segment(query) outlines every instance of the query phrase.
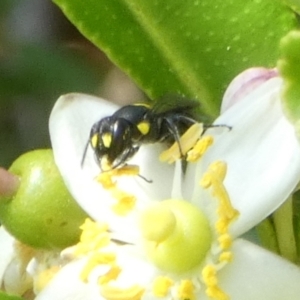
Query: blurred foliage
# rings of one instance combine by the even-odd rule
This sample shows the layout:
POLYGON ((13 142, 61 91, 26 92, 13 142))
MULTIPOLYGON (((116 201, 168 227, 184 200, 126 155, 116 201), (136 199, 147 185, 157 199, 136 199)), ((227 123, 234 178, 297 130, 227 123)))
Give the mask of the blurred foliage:
POLYGON ((101 82, 111 65, 102 53, 83 38, 64 17, 60 11, 48 0, 25 0, 21 1, 7 0, 0 0, 0 166, 8 167, 14 159, 22 153, 30 149, 50 147, 48 131, 48 116, 55 101, 61 94, 72 92, 96 93, 101 86, 101 82))

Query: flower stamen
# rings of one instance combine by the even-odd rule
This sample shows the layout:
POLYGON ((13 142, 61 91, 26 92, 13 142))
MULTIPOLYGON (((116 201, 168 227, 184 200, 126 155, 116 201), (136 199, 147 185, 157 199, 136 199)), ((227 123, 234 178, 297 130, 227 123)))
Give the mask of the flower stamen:
POLYGON ((126 165, 121 168, 112 169, 108 171, 100 173, 95 179, 102 185, 104 189, 109 190, 112 196, 118 202, 112 206, 112 210, 117 214, 121 216, 127 215, 135 206, 136 201, 136 197, 132 194, 126 192, 120 189, 117 185, 117 181, 113 180, 114 177, 127 176, 135 176, 139 174, 139 167, 135 165, 126 165))
POLYGON ((100 292, 103 297, 104 298, 108 300, 140 300, 142 296, 144 293, 145 289, 139 285, 134 285, 128 288, 120 288, 114 287, 106 284, 100 286, 100 292))
POLYGON ((195 295, 194 290, 195 292, 195 287, 191 280, 182 280, 179 286, 178 287, 178 291, 177 289, 178 294, 178 298, 181 300, 186 300, 186 299, 190 300, 194 300, 195 299, 195 295))
POLYGON ((75 248, 75 255, 79 256, 87 254, 98 250, 108 245, 110 241, 110 236, 108 232, 108 228, 107 224, 98 222, 94 222, 90 219, 88 217, 80 228, 82 231, 79 242, 75 248))
POLYGON ((152 292, 153 292, 154 296, 159 297, 166 297, 169 292, 170 288, 174 283, 173 282, 170 278, 163 276, 159 276, 154 280, 152 292))
POLYGON ((227 294, 222 291, 218 285, 217 271, 233 259, 233 255, 231 251, 229 251, 232 245, 232 238, 229 232, 229 225, 239 216, 239 212, 232 206, 229 196, 223 182, 225 179, 227 168, 225 162, 217 161, 210 165, 200 182, 201 186, 206 189, 211 189, 211 193, 214 198, 218 200, 217 214, 218 218, 215 224, 215 228, 217 236, 218 246, 218 253, 219 251, 218 259, 215 264, 208 264, 203 268, 202 273, 203 280, 206 286, 206 295, 217 300, 228 300, 229 298, 227 294))
POLYGON ((187 161, 190 162, 195 162, 199 160, 206 152, 209 147, 213 144, 213 137, 208 135, 209 136, 204 136, 199 139, 195 145, 187 154, 187 161))
POLYGON ((88 281, 88 277, 92 270, 96 267, 100 265, 110 265, 115 263, 116 257, 114 253, 109 253, 101 252, 99 253, 93 253, 89 258, 80 275, 80 279, 84 282, 86 282, 88 281))
POLYGON ((195 123, 180 137, 179 144, 178 143, 178 142, 173 143, 171 147, 161 153, 159 157, 160 161, 170 163, 168 164, 174 163, 174 162, 182 157, 182 155, 186 155, 189 150, 194 147, 194 146, 199 138, 203 132, 203 124, 201 123, 195 123), (179 146, 180 143, 180 148, 179 146))
POLYGON ((83 282, 87 282, 90 274, 94 269, 96 267, 100 265, 107 266, 109 267, 109 271, 102 275, 99 279, 99 284, 103 284, 107 283, 112 280, 116 279, 121 271, 121 269, 116 263, 116 257, 115 253, 103 251, 103 248, 109 245, 110 241, 110 236, 108 232, 108 228, 107 224, 93 221, 87 218, 84 223, 79 227, 82 231, 79 243, 75 247, 75 255, 79 256, 83 256, 87 255, 88 257, 87 261, 80 274, 80 278, 83 282))
POLYGON ((121 272, 122 270, 119 266, 115 265, 112 265, 112 266, 108 272, 99 278, 98 282, 100 286, 101 285, 106 284, 112 280, 116 280, 121 272))
POLYGON ((221 290, 218 286, 217 271, 216 267, 212 265, 206 265, 202 271, 202 274, 203 280, 206 286, 207 287, 205 293, 206 291, 207 296, 218 300, 228 300, 230 299, 228 295, 221 290))

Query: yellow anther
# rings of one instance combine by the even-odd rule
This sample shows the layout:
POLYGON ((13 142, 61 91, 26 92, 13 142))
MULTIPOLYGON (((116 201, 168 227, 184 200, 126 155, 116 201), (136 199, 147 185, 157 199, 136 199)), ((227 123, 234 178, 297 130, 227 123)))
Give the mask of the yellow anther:
POLYGON ((99 182, 105 190, 106 189, 110 189, 116 186, 116 182, 114 181, 112 176, 110 172, 102 172, 104 173, 100 173, 96 178, 97 182, 99 182))
POLYGON ((172 210, 168 207, 158 204, 151 207, 144 211, 141 217, 141 223, 140 221, 141 231, 143 236, 146 240, 153 241, 159 243, 163 241, 170 236, 173 232, 175 228, 176 224, 176 219, 172 210))
POLYGON ((140 122, 138 125, 137 123, 137 127, 141 134, 144 135, 148 134, 148 133, 150 129, 150 123, 147 121, 144 121, 140 122))
POLYGON ((218 211, 219 219, 216 221, 215 226, 216 232, 220 235, 227 234, 228 232, 229 226, 232 220, 233 219, 229 219, 226 217, 222 217, 222 210, 219 209, 218 211))
POLYGON ((153 292, 154 296, 159 297, 166 297, 169 292, 170 287, 173 285, 173 281, 170 278, 161 276, 156 278, 155 279, 153 285, 153 292))
POLYGON ((218 285, 217 272, 216 267, 212 265, 208 265, 203 268, 202 273, 203 280, 207 288, 205 292, 206 292, 207 296, 213 299, 218 300, 228 300, 230 299, 227 294, 226 294, 220 289, 218 285))
POLYGON ((112 173, 113 176, 135 176, 139 174, 139 166, 135 165, 126 165, 120 168, 114 169, 112 173))
POLYGON ((90 235, 91 233, 95 235, 97 235, 100 233, 102 233, 107 232, 108 228, 108 225, 105 223, 101 222, 97 222, 93 221, 89 218, 86 218, 84 222, 79 228, 83 231, 81 235, 81 239, 85 239, 84 238, 87 234, 90 235))
POLYGON ((98 133, 97 133, 93 135, 91 139, 91 144, 93 148, 96 148, 98 143, 98 139, 99 137, 98 133))
POLYGON ((135 165, 127 165, 120 168, 113 169, 109 169, 111 170, 100 173, 96 178, 96 180, 106 189, 110 189, 116 187, 116 181, 113 180, 113 177, 128 176, 135 176, 139 174, 139 167, 135 165))
POLYGON ((117 214, 123 216, 127 214, 134 208, 136 201, 136 197, 132 194, 126 193, 128 192, 123 191, 117 187, 117 182, 112 177, 127 176, 135 176, 139 174, 139 167, 135 165, 127 165, 120 168, 112 169, 106 172, 100 173, 95 179, 102 185, 104 189, 109 190, 112 196, 118 202, 112 206, 113 211, 117 214))
POLYGON ((90 274, 93 269, 99 265, 104 264, 112 264, 115 262, 116 258, 115 254, 114 253, 98 252, 93 254, 89 257, 89 258, 80 275, 80 279, 85 282, 87 282, 89 274, 90 274))
POLYGON ((181 137, 179 143, 180 141, 181 153, 178 143, 176 142, 168 149, 161 153, 159 159, 163 162, 173 163, 174 162, 179 159, 180 159, 182 154, 184 155, 192 148, 193 148, 199 138, 203 132, 203 124, 199 123, 196 123, 190 127, 181 137))
POLYGON ((102 140, 103 143, 106 148, 110 148, 112 140, 112 134, 110 133, 105 133, 101 136, 102 140))
POLYGON ((208 296, 209 297, 216 300, 230 300, 230 297, 219 288, 220 287, 215 286, 214 287, 210 287, 205 290, 207 291, 205 291, 208 296))
POLYGON ((232 245, 232 239, 231 235, 228 234, 228 233, 224 233, 226 234, 223 234, 218 237, 218 241, 221 248, 223 250, 229 249, 232 245))
POLYGON ((205 136, 201 138, 200 138, 196 144, 187 154, 187 161, 191 162, 195 162, 199 160, 204 154, 207 150, 213 143, 213 137, 211 136, 205 136))
POLYGON ((96 251, 108 245, 110 241, 110 237, 108 231, 107 233, 108 228, 107 224, 98 222, 94 222, 87 218, 84 223, 80 228, 82 231, 81 238, 80 236, 80 241, 76 246, 75 251, 75 255, 79 255, 86 254, 90 252, 96 251))
POLYGON ((178 297, 180 300, 184 300, 188 299, 191 300, 195 299, 195 288, 193 282, 189 280, 182 280, 178 288, 177 294, 178 292, 178 297))
POLYGON ((123 216, 129 213, 135 207, 136 201, 136 197, 133 195, 125 192, 117 188, 115 188, 111 190, 113 198, 117 200, 117 203, 112 206, 113 211, 117 214, 121 216, 123 216))
POLYGON ((53 266, 40 272, 37 277, 34 281, 34 289, 37 293, 43 290, 51 280, 57 273, 60 269, 60 267, 58 266, 53 266))
POLYGON ((223 182, 225 178, 227 171, 227 166, 225 162, 221 161, 215 161, 209 166, 209 170, 215 174, 221 182, 223 182))
POLYGON ((109 300, 140 300, 144 293, 144 288, 139 285, 134 285, 128 288, 119 288, 111 286, 107 284, 105 285, 101 285, 100 288, 100 292, 103 298, 109 300))
POLYGON ((210 265, 207 265, 203 268, 202 273, 203 279, 205 284, 208 286, 212 286, 217 285, 218 281, 216 276, 217 274, 216 268, 214 266, 210 265))
POLYGON ((119 275, 120 274, 122 270, 119 266, 115 265, 110 268, 110 269, 107 273, 99 278, 98 282, 101 286, 101 284, 106 284, 110 282, 112 280, 116 280, 119 275))
MULTIPOLYGON (((215 225, 216 232, 218 236, 218 241, 221 252, 218 258, 218 263, 227 263, 232 260, 233 256, 231 251, 223 251, 229 249, 232 244, 232 238, 228 232, 229 226, 233 220, 235 220, 239 214, 237 210, 233 208, 229 196, 223 183, 227 170, 226 163, 218 161, 209 166, 208 170, 204 175, 200 183, 204 189, 211 188, 211 193, 218 201, 218 207, 217 211, 218 219, 215 225)), ((228 300, 230 299, 228 295, 222 291, 218 285, 217 270, 214 265, 208 265, 203 268, 202 274, 204 282, 207 286, 206 293, 208 297, 217 300, 228 300)))
POLYGON ((218 212, 220 217, 227 218, 230 222, 234 220, 239 214, 237 210, 233 208, 232 204, 231 204, 229 196, 223 183, 226 175, 226 163, 218 161, 212 164, 204 175, 200 182, 200 184, 203 188, 207 188, 212 187, 212 193, 213 197, 217 198, 219 202, 219 207, 218 212))
POLYGON ((227 263, 232 261, 233 257, 233 253, 230 251, 225 251, 227 252, 222 252, 219 257, 219 262, 225 262, 227 263))

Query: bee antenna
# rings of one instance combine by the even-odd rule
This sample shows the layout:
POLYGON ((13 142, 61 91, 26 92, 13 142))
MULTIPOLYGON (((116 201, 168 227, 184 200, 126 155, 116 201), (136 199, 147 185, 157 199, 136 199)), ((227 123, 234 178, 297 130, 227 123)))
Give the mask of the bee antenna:
POLYGON ((90 140, 88 140, 85 146, 81 162, 81 168, 83 168, 84 163, 86 156, 90 140))

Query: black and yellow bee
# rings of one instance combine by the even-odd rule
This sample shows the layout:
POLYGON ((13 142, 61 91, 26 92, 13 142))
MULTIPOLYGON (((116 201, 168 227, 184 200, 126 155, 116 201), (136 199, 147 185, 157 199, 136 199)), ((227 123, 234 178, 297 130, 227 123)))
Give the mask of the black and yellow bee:
MULTIPOLYGON (((123 106, 112 115, 104 118, 96 122, 92 127, 90 133, 89 142, 95 154, 95 157, 101 169, 103 169, 103 159, 111 170, 122 166, 137 153, 141 145, 145 144, 166 142, 171 143, 177 142, 180 149, 180 136, 192 125, 197 122, 195 115, 196 110, 199 106, 199 102, 175 96, 164 97, 163 102, 158 102, 152 107, 145 104, 136 104, 123 106)), ((86 148, 82 162, 83 163, 86 152, 86 148)))

